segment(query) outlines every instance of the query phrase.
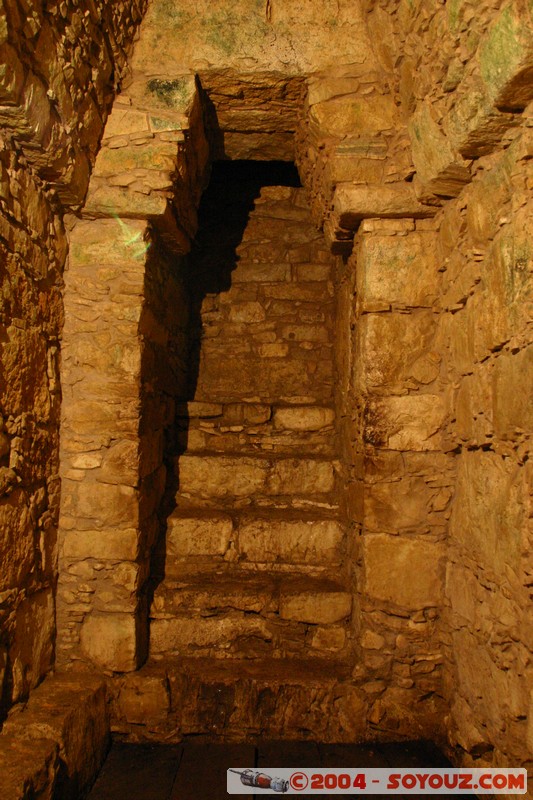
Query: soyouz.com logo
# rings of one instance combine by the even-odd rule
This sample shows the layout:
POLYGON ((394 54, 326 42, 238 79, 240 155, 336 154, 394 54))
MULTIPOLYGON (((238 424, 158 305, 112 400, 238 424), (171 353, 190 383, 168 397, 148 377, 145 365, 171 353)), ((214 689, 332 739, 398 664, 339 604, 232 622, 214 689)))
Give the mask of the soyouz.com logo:
POLYGON ((339 794, 356 792, 360 794, 503 794, 524 794, 527 790, 527 770, 519 768, 486 769, 404 768, 379 769, 335 768, 266 768, 260 771, 252 768, 229 768, 227 772, 227 794, 242 794, 243 786, 254 787, 256 795, 262 792, 285 794, 339 794))

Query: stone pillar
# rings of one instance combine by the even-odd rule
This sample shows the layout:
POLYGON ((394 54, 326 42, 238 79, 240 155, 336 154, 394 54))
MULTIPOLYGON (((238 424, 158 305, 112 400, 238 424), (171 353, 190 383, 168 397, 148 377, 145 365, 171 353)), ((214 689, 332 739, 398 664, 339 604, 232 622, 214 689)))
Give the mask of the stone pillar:
POLYGON ((355 673, 386 681, 388 688, 373 705, 370 721, 383 728, 406 733, 421 723, 427 736, 439 728, 442 711, 438 701, 442 658, 438 621, 442 604, 447 525, 453 484, 452 458, 444 452, 443 430, 446 416, 440 356, 435 344, 440 274, 432 221, 368 219, 362 222, 353 261, 356 271, 356 298, 353 384, 357 409, 356 417, 362 458, 359 489, 362 531, 357 589, 361 606, 361 662, 355 673))
POLYGON ((62 354, 63 411, 61 437, 62 500, 59 538, 58 633, 58 664, 88 661, 106 670, 125 672, 137 669, 146 658, 148 633, 146 589, 152 548, 159 532, 158 508, 164 492, 163 438, 174 415, 173 402, 183 385, 181 350, 184 339, 180 326, 187 313, 175 257, 187 251, 196 225, 196 207, 203 184, 208 155, 193 75, 172 82, 181 90, 160 108, 145 85, 129 87, 134 97, 148 97, 135 107, 131 97, 120 97, 110 115, 82 214, 71 226, 69 263, 65 276, 65 320, 62 354), (193 147, 187 146, 189 131, 193 147))
POLYGON ((147 611, 139 592, 146 580, 152 533, 140 508, 140 438, 139 433, 142 345, 139 328, 143 302, 146 261, 149 256, 145 239, 148 224, 142 220, 103 219, 95 221, 79 220, 71 231, 69 268, 65 275, 65 324, 62 357, 63 396, 61 450, 62 497, 60 527, 60 573, 58 595, 58 656, 62 662, 80 645, 81 655, 108 669, 126 671, 137 668, 145 658, 147 637, 147 611))

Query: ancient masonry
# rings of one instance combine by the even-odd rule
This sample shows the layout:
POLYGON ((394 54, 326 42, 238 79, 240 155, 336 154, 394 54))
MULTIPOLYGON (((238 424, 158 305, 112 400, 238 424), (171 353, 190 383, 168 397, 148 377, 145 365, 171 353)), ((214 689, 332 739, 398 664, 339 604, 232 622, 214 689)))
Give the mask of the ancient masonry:
POLYGON ((531 452, 533 157, 533 8, 530 0, 325 0, 320 3, 236 0, 230 8, 205 0, 48 0, 0 0, 0 795, 8 800, 79 798, 98 771, 112 734, 131 740, 176 741, 188 733, 225 741, 267 737, 345 741, 426 737, 442 746, 455 764, 533 766, 533 686, 531 452))

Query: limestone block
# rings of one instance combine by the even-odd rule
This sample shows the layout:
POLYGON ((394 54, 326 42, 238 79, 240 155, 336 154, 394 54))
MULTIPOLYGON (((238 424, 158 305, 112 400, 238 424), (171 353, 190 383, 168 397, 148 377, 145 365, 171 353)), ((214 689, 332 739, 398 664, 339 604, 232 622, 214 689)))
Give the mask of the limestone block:
POLYGON ((361 371, 367 392, 377 388, 393 391, 401 387, 416 385, 416 383, 430 383, 438 377, 440 366, 440 356, 432 346, 436 328, 436 316, 427 310, 411 314, 390 313, 366 314, 359 321, 358 332, 361 351, 364 355, 361 371))
POLYGON ((297 342, 327 342, 329 339, 329 331, 324 327, 319 327, 311 325, 290 325, 282 327, 281 336, 285 339, 297 342))
POLYGON ((121 687, 116 703, 118 716, 124 718, 128 723, 140 725, 146 724, 147 720, 161 721, 165 719, 170 709, 170 700, 167 683, 164 677, 146 675, 141 678, 135 674, 127 677, 121 687))
POLYGON ((457 152, 467 159, 474 158, 490 153, 499 145, 503 136, 510 127, 519 124, 515 114, 499 112, 494 108, 485 88, 480 79, 479 83, 460 85, 457 90, 457 98, 454 105, 446 119, 446 128, 450 141, 457 152))
POLYGON ((310 125, 316 125, 320 133, 340 137, 357 133, 362 134, 380 134, 384 131, 392 129, 398 124, 397 111, 391 95, 382 95, 378 93, 364 96, 348 95, 329 99, 311 106, 309 113, 310 125))
POLYGON ((319 627, 313 634, 311 641, 311 647, 321 651, 337 652, 344 648, 346 641, 346 628, 339 626, 333 627, 319 627))
POLYGON ((167 525, 167 554, 168 558, 167 571, 172 569, 172 557, 185 558, 191 556, 224 556, 230 546, 233 530, 233 521, 228 515, 220 514, 205 515, 195 517, 188 517, 173 515, 169 517, 167 525))
POLYGON ((428 523, 428 515, 431 509, 431 502, 437 493, 421 478, 411 478, 407 477, 398 481, 383 483, 375 483, 365 487, 364 512, 365 526, 367 530, 378 532, 396 532, 404 530, 425 529, 428 523))
POLYGON ((235 322, 253 323, 262 322, 265 318, 266 315, 263 307, 259 302, 251 301, 230 307, 230 321, 235 322))
POLYGON ((97 483, 86 481, 79 483, 63 479, 62 514, 71 515, 79 520, 85 520, 83 527, 92 529, 96 527, 130 529, 138 524, 139 518, 138 492, 132 487, 128 486, 97 483))
POLYGON ((180 457, 178 464, 180 484, 180 492, 202 496, 224 497, 229 496, 246 497, 264 489, 269 467, 268 462, 257 459, 184 455, 180 457))
POLYGON ((138 668, 138 648, 137 644, 138 624, 135 614, 117 613, 93 614, 87 616, 83 622, 80 633, 81 648, 84 655, 98 667, 116 672, 130 672, 138 668))
POLYGON ((533 431, 533 405, 531 401, 531 377, 533 373, 533 345, 528 345, 523 350, 516 354, 503 353, 495 361, 493 384, 493 423, 496 434, 503 439, 510 439, 520 433, 533 431))
POLYGON ((140 146, 132 146, 116 149, 103 147, 99 152, 94 169, 94 176, 99 177, 105 177, 116 176, 122 173, 127 173, 131 174, 133 170, 147 170, 153 172, 171 173, 176 168, 177 152, 176 144, 172 142, 153 140, 140 146))
POLYGON ((469 164, 457 153, 453 149, 445 134, 437 122, 430 104, 426 102, 419 104, 408 125, 412 145, 413 157, 418 177, 427 192, 448 197, 453 197, 458 195, 466 183, 470 181, 469 164))
POLYGON ((258 350, 259 356, 262 358, 281 358, 288 355, 289 351, 289 345, 284 343, 267 343, 259 345, 258 350))
POLYGON ((135 529, 131 528, 117 531, 112 529, 99 531, 89 530, 69 530, 60 532, 60 557, 66 562, 76 561, 91 558, 99 560, 124 561, 136 561, 139 553, 139 532, 135 529))
POLYGON ((436 236, 431 232, 413 232, 404 237, 371 235, 363 235, 361 242, 358 263, 358 286, 362 311, 385 310, 391 307, 431 307, 438 297, 440 281, 438 257, 436 251, 436 236))
POLYGON ((477 450, 463 452, 459 460, 456 492, 450 524, 450 533, 472 556, 492 569, 496 575, 505 575, 506 567, 518 571, 520 563, 523 539, 527 528, 527 505, 528 487, 524 470, 510 459, 505 459, 495 453, 477 450))
POLYGON ((106 698, 106 687, 102 677, 71 675, 56 675, 43 682, 32 694, 24 712, 12 715, 6 726, 6 732, 17 736, 20 741, 39 742, 43 736, 58 743, 62 762, 61 797, 67 800, 77 800, 93 782, 106 756, 109 744, 109 719, 106 698))
POLYGON ((15 49, 5 42, 2 42, 0 46, 0 102, 4 105, 16 105, 19 99, 24 83, 25 75, 24 68, 19 58, 15 49))
POLYGON ((390 185, 367 185, 363 186, 350 183, 339 183, 335 189, 333 204, 333 211, 337 224, 344 229, 353 230, 357 229, 360 221, 366 218, 421 218, 434 216, 436 208, 431 206, 423 205, 417 198, 411 183, 397 183, 390 185))
POLYGON ((465 565, 451 562, 446 567, 446 594, 454 613, 460 615, 473 628, 477 629, 481 625, 482 611, 481 605, 483 598, 482 590, 474 574, 465 565))
POLYGON ((60 768, 59 748, 57 742, 47 738, 36 738, 29 741, 22 740, 16 735, 4 733, 0 738, 0 771, 2 775, 2 795, 5 800, 27 800, 31 797, 37 797, 41 800, 53 800, 55 794, 54 789, 60 768))
POLYGON ((317 494, 332 492, 335 485, 335 473, 333 464, 327 461, 296 459, 283 459, 275 463, 269 476, 266 489, 267 493, 271 495, 289 494, 314 496, 317 494))
POLYGON ((150 128, 148 120, 148 114, 144 111, 139 111, 134 108, 115 103, 115 104, 107 120, 102 140, 104 144, 107 140, 116 136, 127 136, 131 134, 149 132, 150 128))
POLYGON ((365 436, 368 443, 394 450, 411 450, 415 451, 440 450, 442 446, 442 433, 446 418, 446 409, 442 397, 435 395, 410 395, 377 399, 370 399, 367 406, 365 436))
POLYGON ((203 618, 200 625, 197 619, 189 618, 157 619, 151 620, 150 633, 150 648, 152 654, 165 653, 184 653, 190 649, 215 648, 225 650, 230 650, 236 646, 240 637, 253 637, 267 641, 272 640, 272 634, 265 620, 255 616, 249 617, 237 616, 203 618))
POLYGON ((509 109, 523 109, 533 97, 533 42, 531 9, 527 10, 523 5, 515 1, 502 9, 482 41, 479 50, 479 64, 482 77, 487 87, 488 94, 498 108, 509 109))
POLYGON ((96 479, 103 483, 128 485, 133 487, 137 485, 139 481, 139 445, 138 441, 132 440, 122 440, 115 443, 105 452, 101 467, 96 474, 96 479))
POLYGON ((53 645, 55 629, 55 616, 54 599, 51 590, 44 590, 29 596, 21 602, 16 611, 14 640, 9 653, 12 675, 12 702, 15 703, 27 695, 29 691, 36 686, 50 669, 53 663, 53 645))
POLYGON ((238 549, 243 558, 251 562, 265 562, 319 565, 339 564, 343 555, 344 533, 341 524, 334 520, 286 520, 245 518, 239 525, 238 538, 238 549))
POLYGON ((382 534, 367 534, 363 539, 363 552, 365 576, 365 592, 369 597, 408 609, 438 606, 442 603, 443 587, 443 571, 445 555, 445 548, 443 544, 430 542, 419 539, 404 538, 382 534))
POLYGON ((12 586, 24 585, 27 576, 31 572, 34 562, 34 526, 32 522, 30 510, 22 499, 23 495, 21 490, 16 490, 0 506, 0 586, 2 590, 12 586))
POLYGON ((495 350, 510 339, 514 333, 527 325, 533 317, 533 307, 531 301, 533 289, 533 251, 531 245, 532 221, 530 208, 528 204, 516 212, 511 223, 502 227, 493 242, 485 262, 484 285, 484 292, 473 298, 477 318, 474 330, 474 343, 476 358, 480 359, 487 355, 488 351, 495 350))
POLYGON ((224 406, 222 404, 192 401, 177 407, 177 416, 186 418, 189 417, 192 419, 197 418, 210 418, 222 416, 224 406))
POLYGON ((492 658, 490 648, 481 645, 478 637, 467 628, 463 628, 453 633, 453 642, 459 686, 468 694, 475 717, 487 727, 491 738, 501 730, 501 720, 516 717, 526 716, 529 709, 529 693, 527 684, 515 670, 499 668, 492 658))
POLYGON ((288 430, 307 431, 318 431, 331 426, 334 422, 335 414, 333 409, 313 406, 292 406, 283 408, 277 408, 274 413, 274 427, 288 430))
POLYGON ((279 613, 282 619, 292 620, 314 624, 327 624, 339 622, 351 614, 352 598, 348 592, 322 592, 309 589, 304 592, 293 594, 281 591, 279 613))
POLYGON ((2 400, 4 407, 9 408, 11 413, 15 415, 30 411, 39 419, 47 420, 50 412, 50 399, 47 376, 41 366, 47 362, 47 351, 45 339, 39 331, 31 328, 21 329, 13 325, 8 325, 5 329, 4 340, 2 344, 2 363, 4 374, 9 375, 10 379, 2 389, 2 400))
MULTIPOLYGON (((77 220, 69 236, 69 262, 72 267, 93 267, 97 265, 115 265, 123 269, 126 264, 140 264, 137 274, 138 295, 142 296, 144 275, 144 259, 139 259, 140 247, 147 228, 146 220, 140 219, 129 219, 123 222, 118 219, 100 219, 96 220, 77 220)), ((67 275, 67 281, 73 276, 67 275)))
MULTIPOLYGON (((104 179, 96 178, 91 182, 84 207, 85 213, 106 217, 113 216, 138 219, 150 219, 163 218, 167 212, 168 204, 167 193, 155 191, 149 192, 113 186, 104 179)), ((131 246, 131 251, 135 257, 141 258, 144 251, 141 244, 135 247, 131 246)))
POLYGON ((274 264, 264 264, 239 261, 236 268, 231 274, 232 284, 241 283, 283 282, 290 280, 290 265, 286 263, 274 264))
POLYGON ((347 732, 347 735, 351 737, 357 737, 358 733, 366 722, 368 710, 368 701, 363 690, 353 686, 345 685, 340 696, 335 702, 335 714, 338 718, 342 730, 347 732))

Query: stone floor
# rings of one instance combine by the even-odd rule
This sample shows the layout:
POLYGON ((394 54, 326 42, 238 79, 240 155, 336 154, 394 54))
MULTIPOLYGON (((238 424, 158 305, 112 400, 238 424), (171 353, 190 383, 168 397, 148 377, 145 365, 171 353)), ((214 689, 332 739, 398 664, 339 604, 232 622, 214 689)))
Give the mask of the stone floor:
MULTIPOLYGON (((257 745, 224 745, 202 744, 192 740, 179 745, 136 745, 115 743, 87 800, 220 800, 230 797, 226 792, 226 769, 232 766, 241 766, 262 768, 279 767, 429 767, 448 766, 448 762, 434 746, 425 742, 367 745, 322 745, 314 743, 268 742, 257 745)), ((250 800, 255 797, 278 797, 282 796, 262 792, 231 796, 239 800, 250 800)))

